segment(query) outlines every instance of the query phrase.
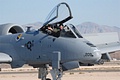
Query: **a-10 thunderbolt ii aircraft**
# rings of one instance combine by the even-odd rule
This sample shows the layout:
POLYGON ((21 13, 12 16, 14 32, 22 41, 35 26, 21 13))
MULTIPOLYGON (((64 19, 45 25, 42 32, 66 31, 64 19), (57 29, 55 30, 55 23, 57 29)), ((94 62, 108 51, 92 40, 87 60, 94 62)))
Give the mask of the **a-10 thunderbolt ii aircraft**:
POLYGON ((29 26, 26 31, 20 26, 15 24, 4 24, 0 26, 0 63, 7 63, 11 65, 11 68, 17 68, 21 67, 25 64, 27 64, 34 67, 35 68, 39 68, 38 73, 39 78, 42 80, 51 80, 46 78, 46 77, 48 73, 48 67, 51 66, 52 68, 50 71, 50 72, 52 76, 53 80, 60 80, 62 76, 63 71, 70 70, 70 69, 79 68, 80 64, 78 63, 87 64, 97 64, 101 63, 101 54, 99 49, 91 43, 82 37, 78 30, 74 25, 70 24, 65 25, 65 22, 70 21, 68 20, 72 19, 72 14, 70 8, 65 2, 58 4, 50 13, 47 18, 45 22, 41 28, 37 30, 31 30, 29 26))

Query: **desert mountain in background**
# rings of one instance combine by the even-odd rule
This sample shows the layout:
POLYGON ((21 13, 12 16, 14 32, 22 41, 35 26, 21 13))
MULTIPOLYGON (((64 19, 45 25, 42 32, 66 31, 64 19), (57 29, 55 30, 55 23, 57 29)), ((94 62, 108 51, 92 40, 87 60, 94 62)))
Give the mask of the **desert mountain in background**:
POLYGON ((76 26, 79 28, 79 29, 82 35, 83 34, 87 34, 96 33, 100 33, 113 32, 117 32, 120 40, 120 28, 115 26, 113 26, 101 25, 91 22, 85 22, 79 25, 76 26))
POLYGON ((82 34, 96 33, 100 33, 109 32, 120 32, 120 28, 115 26, 111 27, 111 26, 104 25, 100 25, 95 23, 89 22, 85 22, 79 25, 77 25, 77 26, 82 34))

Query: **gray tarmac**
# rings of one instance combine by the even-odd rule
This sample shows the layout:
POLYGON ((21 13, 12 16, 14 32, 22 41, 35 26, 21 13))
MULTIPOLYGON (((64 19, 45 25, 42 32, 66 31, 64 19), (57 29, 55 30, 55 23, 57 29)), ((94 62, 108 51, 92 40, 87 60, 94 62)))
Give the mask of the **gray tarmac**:
MULTIPOLYGON (((64 74, 62 80, 108 80, 106 79, 113 80, 120 80, 120 61, 113 61, 111 62, 107 62, 103 65, 87 66, 81 66, 80 68, 64 72, 64 74)), ((3 64, 1 66, 0 64, 0 68, 2 68, 2 70, 0 72, 0 80, 41 80, 37 77, 38 75, 38 70, 36 67, 35 69, 29 66, 25 65, 24 67, 16 69, 11 69, 9 65, 3 64)), ((51 76, 52 75, 48 74, 48 78, 51 78, 51 76)))

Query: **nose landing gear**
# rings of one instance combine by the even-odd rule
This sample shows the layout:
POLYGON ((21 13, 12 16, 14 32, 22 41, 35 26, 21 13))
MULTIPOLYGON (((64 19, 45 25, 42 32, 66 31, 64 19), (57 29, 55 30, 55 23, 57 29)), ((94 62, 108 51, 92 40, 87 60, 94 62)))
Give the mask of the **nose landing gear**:
MULTIPOLYGON (((55 80, 61 80, 61 79, 63 75, 63 73, 61 69, 52 69, 50 72, 52 76, 52 79, 55 80)), ((46 78, 48 74, 48 72, 47 68, 39 68, 39 78, 42 80, 52 80, 50 78, 46 78)))
MULTIPOLYGON (((54 53, 53 51, 52 58, 52 70, 50 72, 53 80, 61 80, 62 76, 63 76, 63 72, 61 68, 60 67, 61 53, 57 51, 55 51, 54 53)), ((48 71, 46 66, 42 67, 43 68, 40 67, 38 72, 39 74, 38 73, 38 78, 40 78, 42 80, 51 80, 51 79, 45 77, 48 75, 48 71)))

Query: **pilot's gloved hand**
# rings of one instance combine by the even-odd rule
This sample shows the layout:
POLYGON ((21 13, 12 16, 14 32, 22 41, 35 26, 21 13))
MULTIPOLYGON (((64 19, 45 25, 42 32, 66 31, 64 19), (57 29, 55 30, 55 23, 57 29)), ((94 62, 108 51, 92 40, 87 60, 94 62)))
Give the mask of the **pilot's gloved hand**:
POLYGON ((49 26, 48 27, 46 30, 48 34, 52 34, 53 29, 49 26))

